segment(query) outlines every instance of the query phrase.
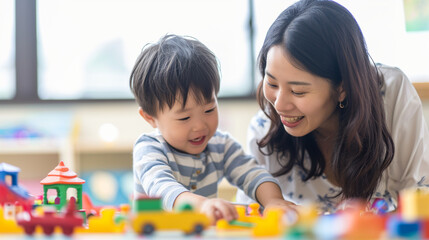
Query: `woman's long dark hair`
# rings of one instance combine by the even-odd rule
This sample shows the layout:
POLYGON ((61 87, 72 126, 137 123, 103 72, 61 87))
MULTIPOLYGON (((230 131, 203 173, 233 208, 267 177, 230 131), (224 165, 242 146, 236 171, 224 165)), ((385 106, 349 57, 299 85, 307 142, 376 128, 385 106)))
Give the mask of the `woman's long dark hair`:
MULTIPOLYGON (((281 46, 296 65, 313 74, 330 80, 332 85, 335 89, 341 85, 346 94, 343 109, 337 108, 339 115, 339 130, 331 164, 335 179, 341 188, 343 198, 360 198, 369 200, 375 191, 383 172, 390 164, 394 155, 394 145, 385 123, 385 115, 381 89, 384 83, 383 77, 378 71, 368 53, 365 41, 359 26, 350 12, 339 4, 328 0, 304 0, 296 3, 282 12, 269 29, 259 55, 259 71, 264 77, 268 50, 274 46, 281 46)), ((325 161, 312 133, 302 137, 293 137, 285 131, 274 108, 265 98, 263 94, 263 80, 258 87, 257 97, 261 108, 270 119, 271 123, 268 133, 258 144, 262 153, 262 148, 266 147, 264 154, 276 154, 282 167, 273 175, 278 176, 288 173, 294 165, 300 166, 306 173, 305 181, 322 175, 325 168, 325 161), (312 162, 304 164, 304 156, 307 152, 312 162)))

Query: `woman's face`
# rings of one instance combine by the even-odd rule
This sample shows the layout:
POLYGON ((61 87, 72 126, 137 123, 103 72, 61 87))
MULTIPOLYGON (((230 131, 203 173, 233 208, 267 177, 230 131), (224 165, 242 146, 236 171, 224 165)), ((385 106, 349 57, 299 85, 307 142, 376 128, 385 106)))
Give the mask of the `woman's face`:
POLYGON ((321 136, 328 136, 338 131, 338 114, 336 110, 337 103, 345 98, 345 93, 337 94, 342 91, 335 91, 329 80, 312 74, 295 67, 291 62, 281 46, 274 46, 268 51, 263 86, 263 92, 266 99, 270 102, 277 112, 286 131, 292 136, 299 137, 306 135, 312 131, 321 136))

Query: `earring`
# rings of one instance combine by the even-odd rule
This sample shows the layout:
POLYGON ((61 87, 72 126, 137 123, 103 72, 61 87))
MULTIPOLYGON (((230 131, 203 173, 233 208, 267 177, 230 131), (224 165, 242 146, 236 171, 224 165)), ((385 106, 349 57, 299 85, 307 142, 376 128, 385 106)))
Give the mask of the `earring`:
POLYGON ((339 101, 339 106, 342 110, 345 106, 343 104, 342 100, 340 103, 339 101))

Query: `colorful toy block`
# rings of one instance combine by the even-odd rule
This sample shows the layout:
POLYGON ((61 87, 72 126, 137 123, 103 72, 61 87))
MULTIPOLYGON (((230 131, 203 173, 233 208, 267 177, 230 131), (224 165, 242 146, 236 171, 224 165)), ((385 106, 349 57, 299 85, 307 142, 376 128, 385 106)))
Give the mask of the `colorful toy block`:
POLYGON ((23 228, 18 225, 15 220, 16 219, 6 219, 4 216, 4 211, 2 207, 0 205, 0 233, 14 233, 19 234, 24 233, 24 232, 23 228))
POLYGON ((429 190, 423 189, 407 189, 400 192, 400 201, 399 203, 401 207, 400 212, 403 219, 407 221, 413 221, 421 219, 429 219, 429 190))
POLYGON ((100 216, 91 216, 87 222, 87 226, 77 228, 76 231, 78 233, 125 233, 126 225, 125 226, 126 221, 123 219, 117 223, 115 219, 116 212, 118 211, 114 208, 104 208, 100 210, 100 216))
POLYGON ((246 206, 236 205, 236 209, 239 216, 237 219, 229 222, 223 219, 217 221, 216 226, 217 231, 221 232, 224 231, 238 231, 236 230, 250 231, 251 235, 259 237, 262 236, 266 237, 271 236, 276 236, 280 234, 284 230, 282 225, 282 221, 283 211, 279 209, 268 209, 265 211, 265 215, 261 215, 259 212, 260 205, 256 203, 249 205, 249 214, 246 214, 246 206))
POLYGON ((31 197, 25 189, 18 185, 18 174, 20 171, 20 169, 16 167, 6 163, 0 163, 0 205, 2 206, 7 203, 11 203, 13 204, 17 203, 24 204, 30 204, 31 200, 31 197), (5 181, 7 177, 10 177, 10 183, 5 181))
POLYGON ((406 221, 398 216, 393 216, 388 219, 387 223, 387 227, 388 237, 394 239, 421 239, 420 235, 421 231, 421 222, 419 221, 406 221))
POLYGON ((344 239, 380 239, 385 233, 386 227, 386 223, 388 219, 388 215, 381 215, 370 213, 366 213, 359 210, 355 210, 342 213, 341 214, 345 216, 344 220, 348 221, 349 225, 345 234, 344 239))

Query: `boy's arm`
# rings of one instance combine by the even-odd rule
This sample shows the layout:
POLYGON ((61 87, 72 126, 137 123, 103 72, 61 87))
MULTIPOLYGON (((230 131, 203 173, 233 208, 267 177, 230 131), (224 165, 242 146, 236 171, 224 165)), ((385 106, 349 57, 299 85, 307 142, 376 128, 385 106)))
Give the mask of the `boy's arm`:
POLYGON ((178 182, 173 173, 173 168, 169 165, 176 162, 168 161, 167 156, 161 142, 154 137, 146 135, 143 135, 137 142, 133 150, 133 167, 135 179, 135 185, 134 189, 136 193, 145 194, 152 197, 161 197, 162 199, 163 208, 170 211, 173 207, 173 204, 178 195, 189 190, 185 188, 182 184, 178 182))

